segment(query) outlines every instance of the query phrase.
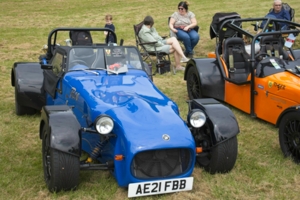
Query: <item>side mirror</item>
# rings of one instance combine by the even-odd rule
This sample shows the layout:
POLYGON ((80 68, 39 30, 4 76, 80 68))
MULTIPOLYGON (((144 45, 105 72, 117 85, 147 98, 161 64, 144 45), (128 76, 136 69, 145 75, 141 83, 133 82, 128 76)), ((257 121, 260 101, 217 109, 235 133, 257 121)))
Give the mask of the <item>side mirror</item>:
POLYGON ((48 70, 52 70, 53 68, 54 67, 50 64, 41 64, 41 69, 48 70))

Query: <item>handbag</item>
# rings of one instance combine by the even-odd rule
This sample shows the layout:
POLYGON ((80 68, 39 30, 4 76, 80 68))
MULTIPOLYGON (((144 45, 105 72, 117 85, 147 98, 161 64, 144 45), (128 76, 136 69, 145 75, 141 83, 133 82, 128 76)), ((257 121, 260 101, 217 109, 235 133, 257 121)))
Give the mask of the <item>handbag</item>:
POLYGON ((161 61, 158 63, 156 65, 157 70, 156 70, 159 74, 163 74, 169 72, 170 72, 170 70, 171 62, 166 60, 162 60, 164 61, 161 61))

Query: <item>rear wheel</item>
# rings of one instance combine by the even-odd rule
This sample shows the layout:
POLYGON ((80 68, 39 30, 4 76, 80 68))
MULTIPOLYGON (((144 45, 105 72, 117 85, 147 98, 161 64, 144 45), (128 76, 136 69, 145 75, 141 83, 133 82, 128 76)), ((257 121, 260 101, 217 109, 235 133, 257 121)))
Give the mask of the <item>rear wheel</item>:
POLYGON ((300 163, 300 118, 299 113, 293 112, 290 113, 287 113, 282 119, 280 122, 279 129, 279 140, 281 149, 285 157, 291 157, 295 163, 300 163))
POLYGON ((201 84, 198 72, 196 68, 196 67, 192 66, 194 67, 190 67, 187 73, 187 88, 189 99, 198 99, 203 97, 201 89, 201 84))
POLYGON ((16 115, 32 115, 36 113, 36 110, 30 107, 23 106, 19 104, 18 99, 17 83, 16 79, 15 82, 15 87, 14 85, 15 91, 15 111, 16 115))
POLYGON ((24 106, 21 106, 17 101, 16 99, 15 102, 15 109, 16 115, 32 115, 36 113, 36 110, 32 108, 24 106))
POLYGON ((44 178, 49 191, 54 192, 58 192, 62 190, 66 191, 69 190, 76 189, 79 182, 79 172, 80 168, 79 157, 74 156, 51 148, 50 143, 50 137, 49 128, 45 125, 43 129, 42 136, 42 157, 43 162, 44 178))
POLYGON ((230 171, 234 167, 237 157, 238 148, 237 137, 235 136, 223 142, 222 142, 211 149, 210 152, 207 152, 207 155, 202 157, 197 157, 197 161, 201 167, 202 167, 208 172, 212 174, 219 173, 226 173, 230 171))

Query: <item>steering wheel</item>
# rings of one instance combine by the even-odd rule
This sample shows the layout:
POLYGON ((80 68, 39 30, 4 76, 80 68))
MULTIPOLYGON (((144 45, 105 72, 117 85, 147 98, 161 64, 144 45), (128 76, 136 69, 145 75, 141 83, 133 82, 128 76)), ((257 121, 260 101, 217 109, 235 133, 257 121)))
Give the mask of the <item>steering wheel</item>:
POLYGON ((255 54, 255 60, 257 60, 261 61, 263 59, 258 57, 263 56, 261 57, 266 56, 271 57, 268 53, 262 52, 260 54, 259 52, 256 56, 255 54))
POLYGON ((73 60, 70 64, 71 68, 72 67, 76 65, 81 65, 88 66, 86 62, 82 60, 73 60))

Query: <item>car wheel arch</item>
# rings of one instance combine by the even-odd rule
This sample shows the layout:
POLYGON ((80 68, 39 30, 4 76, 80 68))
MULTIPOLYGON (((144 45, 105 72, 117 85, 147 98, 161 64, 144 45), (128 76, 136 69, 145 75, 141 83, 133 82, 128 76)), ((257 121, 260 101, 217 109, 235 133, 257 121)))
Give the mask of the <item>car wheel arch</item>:
POLYGON ((43 127, 47 126, 46 128, 50 130, 51 138, 51 148, 53 148, 66 153, 69 154, 80 156, 81 147, 80 143, 80 132, 81 128, 79 123, 72 110, 69 106, 64 105, 62 106, 43 106, 42 111, 40 125, 40 138, 43 139, 43 127), (66 123, 69 126, 65 126, 66 123), (63 143, 60 141, 64 141, 63 143))
POLYGON ((276 128, 279 128, 281 121, 285 115, 286 116, 288 113, 297 112, 300 114, 300 105, 296 106, 293 106, 288 108, 281 113, 278 118, 275 125, 276 128))
POLYGON ((184 75, 184 80, 187 80, 187 76, 188 72, 191 67, 195 67, 198 71, 197 66, 194 60, 190 60, 186 65, 186 67, 184 75))

